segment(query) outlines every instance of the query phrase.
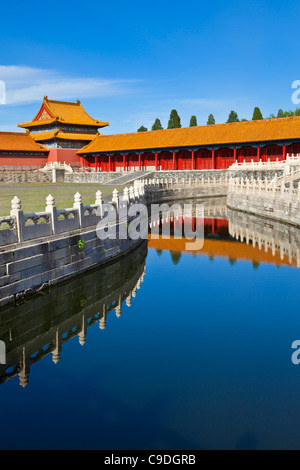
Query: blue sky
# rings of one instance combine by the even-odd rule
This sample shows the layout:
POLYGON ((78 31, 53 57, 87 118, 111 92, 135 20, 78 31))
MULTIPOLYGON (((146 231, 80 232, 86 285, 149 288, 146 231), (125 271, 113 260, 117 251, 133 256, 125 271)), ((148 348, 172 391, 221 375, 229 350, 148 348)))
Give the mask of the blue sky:
POLYGON ((190 115, 196 115, 199 125, 206 124, 208 114, 213 113, 217 123, 225 122, 231 109, 236 110, 240 118, 251 119, 254 106, 259 106, 264 116, 277 112, 278 108, 295 109, 291 101, 293 81, 299 79, 300 42, 299 38, 300 2, 294 1, 198 1, 177 2, 166 0, 149 2, 125 1, 103 2, 90 0, 89 2, 67 1, 52 4, 34 1, 1 3, 0 54, 0 79, 5 81, 7 89, 7 105, 0 105, 0 131, 17 130, 17 122, 33 119, 45 94, 51 99, 66 100, 80 99, 87 111, 95 118, 110 121, 110 126, 103 133, 120 133, 136 131, 141 124, 149 128, 157 117, 161 119, 162 125, 166 128, 171 109, 177 108, 183 126, 189 126, 190 115))

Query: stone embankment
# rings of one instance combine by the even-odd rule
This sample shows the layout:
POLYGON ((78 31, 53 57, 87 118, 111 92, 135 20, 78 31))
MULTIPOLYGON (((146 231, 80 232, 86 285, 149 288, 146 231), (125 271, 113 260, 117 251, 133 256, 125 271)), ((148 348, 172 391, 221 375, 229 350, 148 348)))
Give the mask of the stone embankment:
POLYGON ((296 226, 300 226, 300 184, 295 187, 292 182, 285 184, 284 178, 279 186, 276 183, 276 179, 270 182, 262 179, 236 178, 229 181, 227 200, 227 204, 229 208, 257 215, 269 219, 273 219, 296 226))

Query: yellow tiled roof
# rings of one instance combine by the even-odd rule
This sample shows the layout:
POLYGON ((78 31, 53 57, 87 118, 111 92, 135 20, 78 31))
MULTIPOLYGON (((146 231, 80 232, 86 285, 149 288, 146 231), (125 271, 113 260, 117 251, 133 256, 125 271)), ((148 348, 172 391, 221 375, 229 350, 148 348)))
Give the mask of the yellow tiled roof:
POLYGON ((43 151, 44 153, 49 151, 42 145, 34 141, 29 133, 2 132, 0 132, 0 151, 8 151, 39 152, 43 151))
POLYGON ((74 140, 91 141, 99 134, 94 134, 72 133, 67 133, 56 130, 56 131, 31 134, 32 137, 36 142, 48 140, 55 138, 61 139, 64 140, 74 140))
POLYGON ((172 148, 199 146, 206 146, 226 144, 233 144, 270 141, 283 141, 293 139, 300 139, 300 117, 281 118, 253 121, 202 126, 185 128, 161 130, 123 134, 104 136, 106 135, 99 135, 89 144, 82 148, 78 153, 84 154, 89 153, 100 153, 137 150, 172 148))
POLYGON ((75 103, 58 101, 49 100, 48 97, 44 97, 43 103, 39 111, 33 120, 19 124, 19 127, 26 128, 49 124, 53 122, 61 122, 67 124, 79 125, 94 126, 98 128, 108 126, 108 122, 93 119, 83 108, 79 100, 75 103), (45 116, 40 120, 42 108, 44 110, 45 116), (49 119, 46 118, 48 114, 49 119))

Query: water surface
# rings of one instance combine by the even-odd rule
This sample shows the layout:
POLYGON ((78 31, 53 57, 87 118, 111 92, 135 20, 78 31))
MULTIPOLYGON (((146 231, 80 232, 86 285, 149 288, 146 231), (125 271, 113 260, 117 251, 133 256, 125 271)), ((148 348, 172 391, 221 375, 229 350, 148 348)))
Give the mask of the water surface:
POLYGON ((184 250, 184 240, 152 240, 124 260, 82 276, 25 303, 7 307, 0 311, 0 338, 7 343, 8 364, 0 369, 1 428, 0 445, 1 449, 97 449, 114 450, 137 449, 166 450, 225 449, 300 449, 300 432, 297 425, 300 419, 299 391, 300 387, 300 367, 292 363, 292 342, 300 338, 299 300, 299 232, 295 229, 236 213, 225 214, 221 205, 210 204, 205 223, 205 242, 202 251, 189 253, 184 250))

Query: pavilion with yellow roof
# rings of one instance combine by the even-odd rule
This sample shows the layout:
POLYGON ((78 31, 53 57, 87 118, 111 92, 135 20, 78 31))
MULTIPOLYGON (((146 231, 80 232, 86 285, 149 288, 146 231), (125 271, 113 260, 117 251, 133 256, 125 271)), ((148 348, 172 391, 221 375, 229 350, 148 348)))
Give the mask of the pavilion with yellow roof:
POLYGON ((98 129, 108 126, 110 123, 93 119, 83 108, 79 100, 76 103, 50 100, 45 96, 42 104, 37 114, 33 120, 19 124, 18 126, 28 130, 35 141, 42 144, 47 148, 80 149, 92 141, 98 133, 98 129))

